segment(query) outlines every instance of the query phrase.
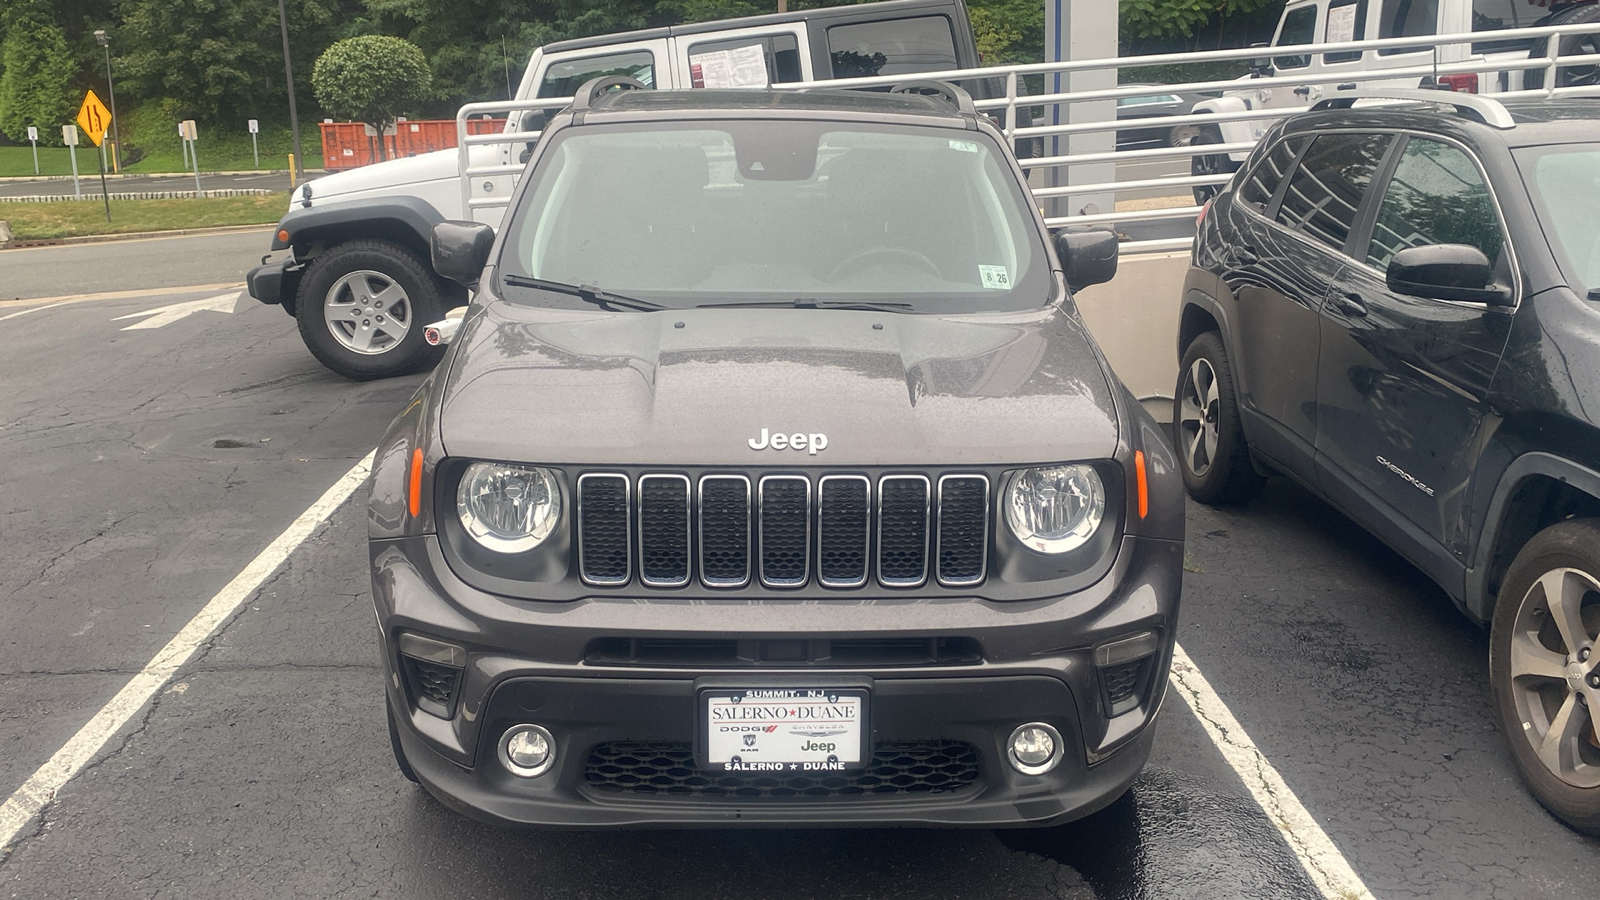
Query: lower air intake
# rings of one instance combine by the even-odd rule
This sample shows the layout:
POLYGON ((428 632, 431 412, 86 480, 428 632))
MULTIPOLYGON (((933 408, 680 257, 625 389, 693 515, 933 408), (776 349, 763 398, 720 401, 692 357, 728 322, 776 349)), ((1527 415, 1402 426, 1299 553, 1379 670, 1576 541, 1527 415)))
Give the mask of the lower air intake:
POLYGON ((787 774, 707 772, 696 767, 691 746, 681 742, 608 742, 591 748, 584 777, 591 790, 614 794, 646 795, 655 797, 726 798, 737 801, 760 800, 781 801, 866 796, 910 796, 949 794, 971 788, 979 779, 977 749, 966 743, 944 740, 879 742, 868 767, 858 772, 787 774))

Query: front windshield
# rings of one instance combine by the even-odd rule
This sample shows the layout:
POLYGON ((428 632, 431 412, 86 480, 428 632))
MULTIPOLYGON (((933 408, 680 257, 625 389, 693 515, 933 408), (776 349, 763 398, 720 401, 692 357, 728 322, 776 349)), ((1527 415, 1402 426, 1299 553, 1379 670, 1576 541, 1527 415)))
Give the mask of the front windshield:
POLYGON ((1585 144, 1526 148, 1516 152, 1518 163, 1534 197, 1541 223, 1552 245, 1579 294, 1600 288, 1600 145, 1585 144))
MULTIPOLYGON (((729 303, 895 303, 928 313, 1004 310, 1043 306, 1051 295, 1048 257, 1024 192, 993 142, 982 134, 947 129, 768 120, 654 125, 582 126, 555 135, 531 176, 535 183, 513 215, 501 269, 505 274, 586 287, 674 307, 729 303)), ((527 302, 571 304, 571 297, 535 296, 513 285, 506 297, 527 302)))

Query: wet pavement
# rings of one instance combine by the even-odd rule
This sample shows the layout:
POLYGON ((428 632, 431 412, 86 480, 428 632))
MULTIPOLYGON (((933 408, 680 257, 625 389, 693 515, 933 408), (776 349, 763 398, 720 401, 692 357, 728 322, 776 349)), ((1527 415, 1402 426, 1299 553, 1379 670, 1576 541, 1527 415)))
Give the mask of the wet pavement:
MULTIPOLYGON (((592 898, 1304 898, 1318 895, 1299 861, 1180 697, 1169 693, 1149 767, 1127 797, 1085 820, 1049 829, 1008 831, 855 831, 509 832, 461 818, 400 777, 388 752, 365 564, 363 491, 357 491, 285 564, 21 834, 0 863, 0 897, 433 896, 592 898)), ((0 798, 33 773, 227 581, 374 444, 419 379, 353 385, 321 370, 281 311, 244 300, 230 313, 202 311, 160 328, 129 332, 114 318, 208 295, 178 287, 165 294, 54 306, 12 321, 0 368, 0 722, 0 798)), ((1600 875, 1600 848, 1549 818, 1520 787, 1490 713, 1484 635, 1420 574, 1348 520, 1281 479, 1247 507, 1219 511, 1191 504, 1181 643, 1243 728, 1377 898, 1589 898, 1600 875)), ((107 290, 137 285, 126 251, 72 256, 71 277, 107 290)), ((250 265, 247 247, 176 243, 150 249, 222 271, 250 265)), ((0 277, 48 283, 27 256, 0 253, 0 277)))

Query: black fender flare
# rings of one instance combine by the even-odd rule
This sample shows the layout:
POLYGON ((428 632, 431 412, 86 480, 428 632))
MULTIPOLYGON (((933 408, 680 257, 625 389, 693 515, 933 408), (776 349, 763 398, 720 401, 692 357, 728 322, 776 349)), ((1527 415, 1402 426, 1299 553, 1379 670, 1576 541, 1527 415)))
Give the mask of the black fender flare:
POLYGON ((1466 572, 1463 605, 1470 614, 1482 622, 1488 622, 1493 614, 1493 600, 1488 593, 1488 574, 1492 566, 1494 551, 1506 518, 1507 507, 1519 487, 1531 476, 1545 476, 1568 484, 1596 498, 1600 498, 1600 472, 1565 458, 1541 451, 1531 451, 1516 457, 1500 476, 1486 514, 1476 547, 1471 568, 1466 572))
POLYGON ((437 209, 422 199, 408 196, 396 196, 378 199, 339 201, 293 209, 282 218, 273 236, 272 250, 283 250, 354 223, 374 224, 380 222, 399 226, 414 236, 423 248, 428 246, 433 226, 446 219, 437 209))
MULTIPOLYGON (((1180 308, 1180 326, 1178 331, 1176 352, 1180 361, 1187 348, 1187 343, 1184 339, 1182 323, 1188 308, 1195 307, 1205 311, 1217 324, 1219 333, 1225 350, 1232 356, 1234 344, 1231 334, 1231 321, 1222 303, 1205 291, 1195 287, 1189 287, 1185 292, 1180 308)), ((1236 371, 1234 380, 1238 381, 1238 376, 1236 371)))

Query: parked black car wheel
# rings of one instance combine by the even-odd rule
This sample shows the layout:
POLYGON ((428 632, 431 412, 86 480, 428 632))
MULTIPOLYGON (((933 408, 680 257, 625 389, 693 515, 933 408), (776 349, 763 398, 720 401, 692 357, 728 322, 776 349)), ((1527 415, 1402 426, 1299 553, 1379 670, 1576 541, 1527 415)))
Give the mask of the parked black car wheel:
POLYGON ((392 750, 396 763, 402 775, 409 781, 413 783, 420 783, 401 745, 394 713, 385 703, 387 715, 389 736, 392 750))
POLYGON ((1600 519, 1578 519, 1558 523, 1539 533, 1522 549, 1507 572, 1493 620, 1490 665, 1497 712, 1511 746, 1513 758, 1526 785, 1549 811, 1578 830, 1600 835, 1600 651, 1595 647, 1600 630, 1600 519))
POLYGON ((422 334, 426 325, 442 318, 446 305, 446 291, 423 261, 401 246, 383 241, 360 241, 340 245, 313 260, 302 279, 296 310, 302 337, 314 356, 331 370, 358 381, 408 374, 436 363, 443 350, 427 345, 422 334))
MULTIPOLYGON (((1196 176, 1221 175, 1230 175, 1240 167, 1240 163, 1235 162, 1225 153, 1197 154, 1191 158, 1191 175, 1196 176)), ((1223 143, 1221 135, 1213 126, 1203 126, 1189 140, 1183 143, 1174 142, 1174 146, 1194 146, 1223 143)), ((1193 187, 1193 194, 1197 205, 1203 205, 1216 197, 1222 191, 1224 184, 1200 185, 1193 187)))
POLYGON ((1238 413, 1237 398, 1228 357, 1217 331, 1202 334, 1189 346, 1182 359, 1174 403, 1174 427, 1183 480, 1191 496, 1206 504, 1226 504, 1243 502, 1257 495, 1266 480, 1252 468, 1238 413))

